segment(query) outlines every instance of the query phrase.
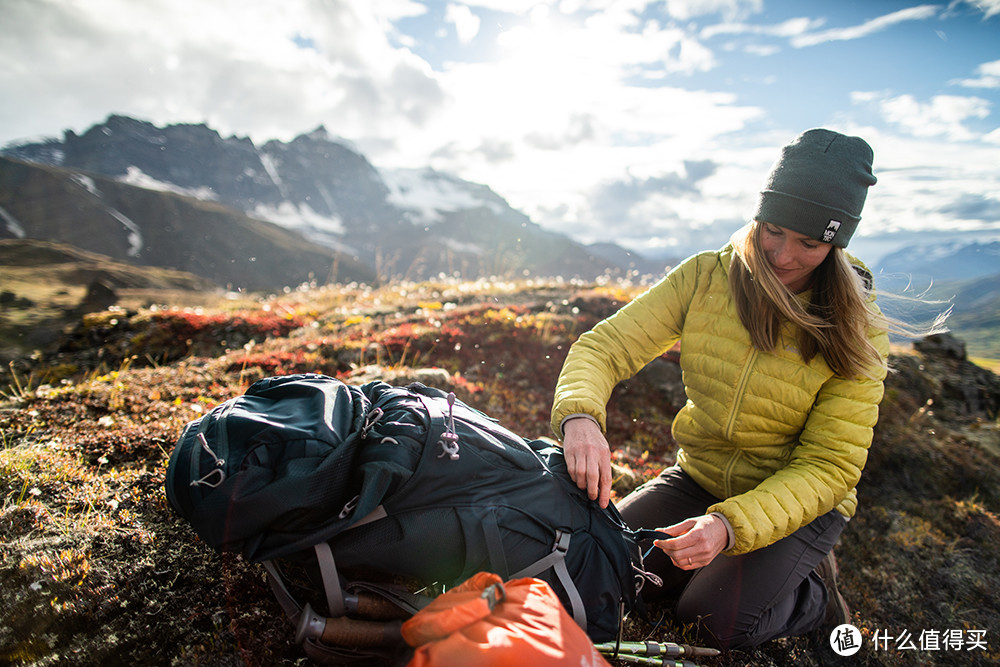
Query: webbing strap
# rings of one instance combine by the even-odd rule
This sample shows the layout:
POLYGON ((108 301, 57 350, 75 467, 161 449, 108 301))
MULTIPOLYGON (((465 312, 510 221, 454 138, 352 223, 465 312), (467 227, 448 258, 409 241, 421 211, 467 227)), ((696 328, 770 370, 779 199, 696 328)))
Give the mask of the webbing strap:
POLYGON ((330 617, 340 617, 345 615, 346 607, 343 592, 330 545, 326 542, 320 542, 314 546, 326 597, 330 617))
POLYGON ((484 535, 487 543, 487 551, 493 571, 506 581, 509 571, 499 527, 497 520, 495 508, 490 508, 483 522, 484 535))
POLYGON ((558 561, 554 566, 554 570, 570 600, 572 612, 574 619, 581 628, 585 631, 587 630, 587 621, 586 612, 583 601, 575 584, 570 575, 564 558, 558 561))
POLYGON ((553 549, 550 553, 519 571, 510 576, 511 579, 527 577, 533 577, 547 569, 554 566, 558 561, 563 559, 568 549, 570 538, 570 534, 556 530, 556 543, 553 549))
POLYGON ((295 600, 284 584, 283 579, 274 562, 270 560, 262 561, 268 576, 269 583, 276 598, 280 605, 294 625, 297 625, 301 612, 301 607, 295 600))
POLYGON ((345 528, 343 532, 356 528, 365 524, 373 522, 388 516, 384 506, 380 504, 367 515, 363 517, 350 526, 345 528))
MULTIPOLYGON (((328 543, 322 542, 314 546, 322 580, 330 617, 340 617, 346 615, 345 597, 336 568, 331 549, 328 543)), ((263 561, 272 590, 280 605, 293 624, 297 624, 302 608, 289 591, 279 570, 272 560, 263 561)))
POLYGON ((571 535, 557 530, 556 535, 557 540, 552 552, 511 576, 510 579, 533 577, 551 567, 562 585, 570 601, 572 615, 577 624, 586 632, 587 626, 587 620, 585 606, 577 588, 568 571, 565 561, 565 556, 568 551, 571 535))
MULTIPOLYGON (((343 592, 329 545, 325 542, 314 545, 328 605, 331 617, 341 617, 347 612, 343 592)), ((279 570, 273 561, 268 560, 263 562, 273 592, 282 608, 293 624, 297 624, 302 608, 289 591, 279 570)))

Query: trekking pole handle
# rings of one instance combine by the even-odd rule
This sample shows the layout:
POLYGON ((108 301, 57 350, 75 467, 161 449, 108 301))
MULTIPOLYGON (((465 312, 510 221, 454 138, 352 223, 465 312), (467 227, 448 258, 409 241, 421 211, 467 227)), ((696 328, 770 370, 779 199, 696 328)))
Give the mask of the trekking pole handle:
POLYGON ((338 646, 367 647, 396 645, 403 642, 401 631, 402 621, 393 621, 383 622, 353 619, 345 617, 327 618, 319 616, 307 603, 301 613, 296 636, 296 643, 301 643, 308 639, 317 639, 326 644, 338 646))
POLYGON ((382 621, 389 620, 399 620, 408 618, 411 614, 392 602, 378 595, 364 592, 360 592, 356 595, 345 595, 345 605, 349 613, 356 612, 357 616, 365 619, 382 621))

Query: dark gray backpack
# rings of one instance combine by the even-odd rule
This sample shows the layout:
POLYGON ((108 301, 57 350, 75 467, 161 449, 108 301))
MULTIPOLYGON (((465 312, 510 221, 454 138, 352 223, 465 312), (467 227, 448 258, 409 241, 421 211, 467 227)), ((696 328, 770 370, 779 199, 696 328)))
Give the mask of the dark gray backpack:
POLYGON ((505 579, 532 576, 546 580, 594 642, 615 639, 623 615, 636 606, 643 574, 636 533, 627 529, 613 504, 603 510, 570 481, 560 449, 547 440, 526 440, 446 392, 416 384, 403 388, 377 382, 355 387, 326 376, 309 374, 267 378, 186 426, 171 456, 165 487, 171 504, 215 550, 240 552, 249 562, 267 562, 279 600, 297 623, 301 614, 272 561, 318 555, 331 618, 351 611, 342 573, 356 567, 450 587, 481 571, 495 572, 505 579))

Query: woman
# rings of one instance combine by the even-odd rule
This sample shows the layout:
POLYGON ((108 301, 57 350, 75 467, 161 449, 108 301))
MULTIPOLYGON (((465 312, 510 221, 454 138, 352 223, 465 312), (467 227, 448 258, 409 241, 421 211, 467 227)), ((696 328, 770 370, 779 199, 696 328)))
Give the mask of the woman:
POLYGON ((849 612, 838 590, 832 550, 856 506, 856 486, 865 462, 883 390, 888 350, 887 328, 871 292, 871 273, 844 251, 858 224, 868 188, 874 184, 871 149, 865 141, 820 128, 803 133, 783 149, 761 194, 753 220, 719 251, 695 254, 668 273, 661 281, 578 339, 569 352, 555 390, 552 421, 575 483, 606 506, 611 484, 610 449, 604 434, 606 404, 615 385, 679 342, 687 401, 671 426, 678 445, 677 463, 624 499, 618 507, 631 527, 659 528, 671 536, 656 543, 645 564, 664 581, 660 588, 647 584, 643 597, 678 596, 677 621, 701 625, 703 640, 723 649, 749 647, 777 637, 797 635, 849 621, 849 612))

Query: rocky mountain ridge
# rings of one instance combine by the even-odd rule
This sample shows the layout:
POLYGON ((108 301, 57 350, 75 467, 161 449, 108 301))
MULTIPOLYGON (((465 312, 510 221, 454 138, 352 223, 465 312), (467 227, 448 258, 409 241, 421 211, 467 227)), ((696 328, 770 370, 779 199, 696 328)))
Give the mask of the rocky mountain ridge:
POLYGON ((357 259, 310 242, 275 225, 252 218, 231 207, 170 192, 150 190, 99 175, 0 157, 0 213, 6 226, 0 226, 0 239, 33 239, 65 243, 81 249, 140 266, 153 266, 185 271, 231 289, 270 290, 311 280, 375 281, 375 272, 357 259))
POLYGON ((882 258, 878 264, 878 270, 887 277, 900 276, 926 284, 930 282, 960 281, 1000 275, 1000 240, 986 243, 970 242, 939 243, 932 245, 912 245, 904 247, 882 258))
MULTIPOLYGON (((257 148, 249 138, 223 137, 205 125, 180 124, 159 128, 148 122, 114 115, 82 134, 66 131, 63 139, 8 147, 3 151, 9 158, 71 170, 80 179, 99 175, 113 181, 225 206, 253 219, 264 221, 303 237, 309 244, 340 253, 369 268, 380 280, 429 278, 444 273, 470 279, 486 276, 560 276, 590 279, 603 274, 663 270, 662 262, 646 263, 636 256, 624 265, 609 261, 606 253, 598 255, 567 237, 544 230, 486 186, 467 182, 429 169, 381 173, 366 158, 332 136, 322 127, 287 142, 272 140, 257 148)), ((17 235, 9 219, 18 220, 23 236, 73 242, 50 228, 46 229, 7 208, 7 235, 17 235)), ((73 218, 72 209, 66 206, 60 217, 73 218)))

